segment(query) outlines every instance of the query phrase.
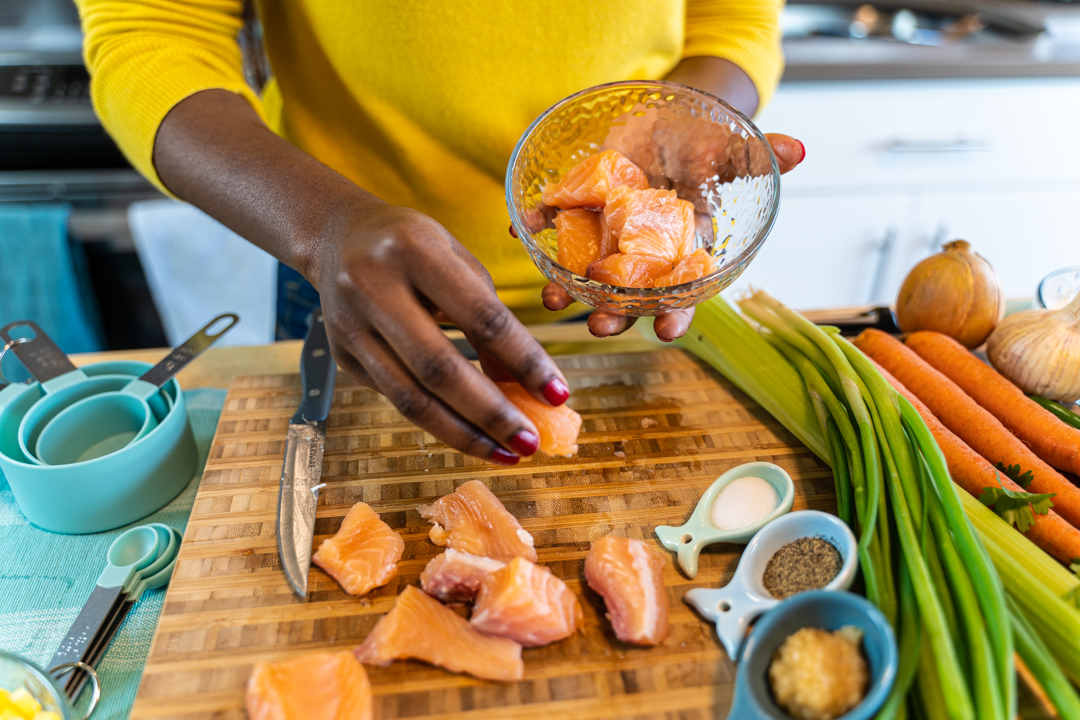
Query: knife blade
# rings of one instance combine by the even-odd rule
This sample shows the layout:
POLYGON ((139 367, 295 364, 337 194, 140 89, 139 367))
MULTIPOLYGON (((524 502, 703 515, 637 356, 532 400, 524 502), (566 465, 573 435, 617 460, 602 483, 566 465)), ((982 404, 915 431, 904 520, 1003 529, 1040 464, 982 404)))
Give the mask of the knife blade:
POLYGON ((332 401, 337 368, 331 354, 321 310, 313 314, 301 357, 301 373, 303 392, 301 404, 289 423, 280 488, 278 518, 278 543, 281 563, 290 584, 299 597, 306 598, 316 511, 321 481, 327 421, 332 401))

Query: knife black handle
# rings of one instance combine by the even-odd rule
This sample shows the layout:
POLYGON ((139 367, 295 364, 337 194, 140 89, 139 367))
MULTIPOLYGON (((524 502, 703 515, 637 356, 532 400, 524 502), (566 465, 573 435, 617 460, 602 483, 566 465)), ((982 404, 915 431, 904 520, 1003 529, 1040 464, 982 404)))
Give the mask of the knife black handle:
POLYGON ((325 421, 328 417, 333 398, 333 391, 336 379, 337 366, 331 354, 321 310, 316 310, 311 319, 311 324, 304 344, 300 367, 303 391, 303 399, 293 418, 293 422, 325 421))

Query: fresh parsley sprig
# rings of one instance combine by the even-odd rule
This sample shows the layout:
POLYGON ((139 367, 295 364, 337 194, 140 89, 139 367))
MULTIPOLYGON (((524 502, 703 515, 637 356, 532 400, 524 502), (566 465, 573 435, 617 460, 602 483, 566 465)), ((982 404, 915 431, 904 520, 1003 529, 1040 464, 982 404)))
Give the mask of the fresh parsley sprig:
MULTIPOLYGON (((995 513, 1009 524, 1014 526, 1022 533, 1027 531, 1035 523, 1035 515, 1046 515, 1053 506, 1052 498, 1054 493, 1038 494, 1008 490, 1001 485, 1000 475, 996 474, 999 488, 985 487, 979 498, 980 502, 993 509, 995 513)), ((1020 466, 1013 466, 1018 474, 1020 466)), ((1019 480, 1012 478, 1021 484, 1019 480)))
POLYGON ((1020 464, 1008 465, 999 461, 995 467, 1026 490, 1030 485, 1033 479, 1032 470, 1022 471, 1020 464))

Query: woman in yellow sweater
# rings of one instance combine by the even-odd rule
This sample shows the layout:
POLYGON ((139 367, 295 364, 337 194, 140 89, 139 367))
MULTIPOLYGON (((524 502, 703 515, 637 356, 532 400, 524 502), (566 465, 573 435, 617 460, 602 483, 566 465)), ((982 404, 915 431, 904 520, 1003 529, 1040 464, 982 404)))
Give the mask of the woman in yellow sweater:
MULTIPOLYGON (((335 357, 346 371, 387 396, 404 415, 454 448, 506 465, 537 450, 536 427, 455 351, 436 324, 450 321, 464 331, 489 372, 506 372, 544 403, 565 403, 569 391, 557 367, 520 323, 542 319, 542 277, 518 243, 509 238, 502 186, 507 160, 519 135, 547 106, 583 88, 624 78, 665 78, 714 93, 752 116, 776 86, 781 68, 778 19, 782 0, 397 0, 260 0, 259 7, 273 78, 259 98, 245 82, 238 42, 244 0, 79 0, 95 109, 132 164, 164 190, 200 208, 302 274, 319 292, 335 357)), ((692 313, 678 312, 656 320, 657 334, 668 341, 686 332, 692 313)), ((772 141, 784 171, 802 161, 802 143, 776 135, 772 141)), ((616 334, 630 325, 625 318, 595 312, 588 323, 596 336, 616 334)), ((566 309, 570 298, 548 288, 543 297, 550 309, 566 309)))

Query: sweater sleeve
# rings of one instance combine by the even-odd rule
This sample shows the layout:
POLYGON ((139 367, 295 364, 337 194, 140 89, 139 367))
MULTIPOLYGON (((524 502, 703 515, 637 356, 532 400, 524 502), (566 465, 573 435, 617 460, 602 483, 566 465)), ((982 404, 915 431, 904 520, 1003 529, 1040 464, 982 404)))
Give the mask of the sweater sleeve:
POLYGON ((84 30, 84 59, 91 76, 91 97, 100 121, 135 168, 166 193, 153 164, 153 149, 157 131, 168 112, 180 101, 201 90, 224 89, 244 96, 266 121, 258 97, 245 81, 237 37, 242 25, 242 0, 76 0, 84 30))
POLYGON ((784 0, 687 0, 685 44, 682 57, 712 56, 726 59, 743 69, 754 83, 759 95, 759 111, 765 106, 776 88, 783 70, 783 57, 780 44, 781 33, 779 22, 784 0))

